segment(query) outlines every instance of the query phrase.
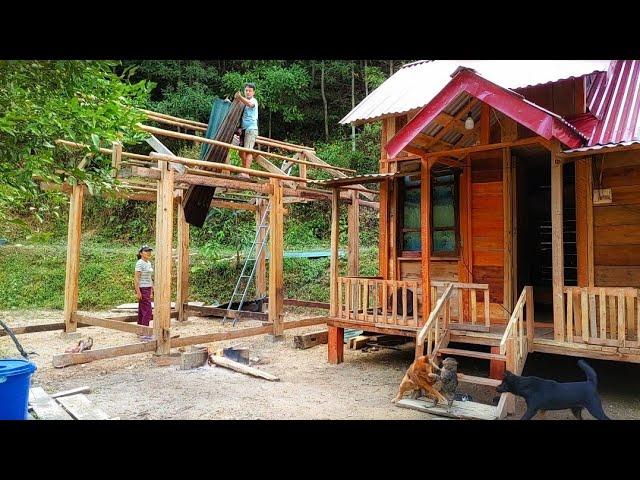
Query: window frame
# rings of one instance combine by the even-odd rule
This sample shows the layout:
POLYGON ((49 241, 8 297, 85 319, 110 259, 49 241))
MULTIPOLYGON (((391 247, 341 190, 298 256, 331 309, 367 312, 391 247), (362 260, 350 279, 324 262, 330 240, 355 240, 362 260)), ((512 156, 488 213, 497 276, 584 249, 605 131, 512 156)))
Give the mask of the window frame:
POLYGON ((460 220, 459 203, 460 187, 459 183, 460 173, 458 169, 450 168, 448 169, 430 173, 430 184, 430 232, 431 236, 430 247, 430 256, 436 258, 445 258, 450 259, 455 258, 459 258, 460 252, 460 220), (453 197, 454 223, 454 227, 434 227, 434 214, 433 212, 434 204, 433 200, 434 196, 434 187, 444 185, 453 185, 453 197), (435 251, 434 246, 433 235, 435 231, 450 231, 454 229, 455 239, 455 250, 451 251, 435 251), (435 183, 435 178, 452 175, 453 179, 449 182, 441 183, 435 183))

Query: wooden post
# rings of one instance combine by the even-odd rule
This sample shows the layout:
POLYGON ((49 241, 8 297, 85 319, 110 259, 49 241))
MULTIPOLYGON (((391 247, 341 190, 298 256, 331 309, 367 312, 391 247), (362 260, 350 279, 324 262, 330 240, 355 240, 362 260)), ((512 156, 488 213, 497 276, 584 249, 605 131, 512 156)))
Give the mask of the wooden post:
POLYGON ((120 169, 122 156, 122 144, 119 142, 113 142, 112 147, 113 145, 112 152, 112 162, 111 166, 113 170, 111 174, 114 178, 118 176, 118 173, 120 169))
POLYGON ((563 165, 558 156, 561 151, 560 143, 556 140, 553 140, 551 154, 551 203, 552 237, 552 272, 554 327, 554 340, 559 341, 565 341, 564 328, 564 300, 563 296, 564 276, 563 222, 563 165))
POLYGON ((487 103, 481 102, 480 128, 480 132, 479 136, 480 144, 483 145, 489 144, 490 138, 490 114, 491 108, 487 103))
POLYGON ((174 173, 166 161, 160 159, 157 164, 161 172, 161 176, 157 183, 156 245, 156 257, 154 291, 154 312, 153 327, 156 340, 156 355, 168 355, 170 351, 170 325, 171 303, 171 275, 172 253, 174 173))
POLYGON ((511 157, 510 148, 503 148, 503 202, 504 224, 504 260, 503 279, 504 283, 503 292, 503 304, 505 309, 511 314, 513 306, 513 290, 512 267, 513 258, 512 237, 512 180, 511 157))
POLYGON ((64 303, 64 311, 65 333, 71 333, 76 331, 77 325, 73 315, 77 312, 78 296, 78 283, 80 254, 81 234, 84 185, 73 185, 70 197, 70 202, 68 231, 64 303))
MULTIPOLYGON (((331 207, 331 237, 330 278, 330 316, 334 318, 338 317, 338 280, 339 272, 338 263, 339 259, 338 255, 339 243, 339 212, 340 188, 334 188, 333 191, 331 207)), ((329 325, 328 328, 328 361, 332 364, 337 364, 343 362, 344 338, 344 329, 329 325)))
POLYGON ((533 286, 526 286, 526 321, 527 337, 527 341, 528 353, 533 352, 533 346, 535 334, 534 302, 533 293, 533 286))
POLYGON ((269 243, 270 247, 269 272, 269 298, 268 317, 273 326, 273 335, 275 339, 283 335, 283 302, 284 298, 283 285, 283 192, 283 188, 279 179, 271 179, 270 182, 272 189, 270 196, 270 239, 269 243))
POLYGON ((577 262, 577 269, 578 287, 594 286, 593 230, 593 225, 592 166, 590 156, 576 160, 575 165, 576 228, 577 262))
MULTIPOLYGON (((499 360, 490 360, 490 371, 489 378, 499 380, 503 379, 506 368, 506 362, 499 360)), ((498 345, 496 346, 491 346, 491 354, 500 354, 500 346, 498 345)))
POLYGON ((421 237, 422 289, 422 304, 423 308, 422 315, 422 325, 426 322, 430 315, 432 299, 431 299, 430 276, 431 231, 431 207, 430 170, 432 161, 422 157, 421 164, 421 237))
MULTIPOLYGON (((359 211, 358 192, 351 189, 350 193, 352 201, 348 208, 348 276, 359 276, 359 211)), ((354 289, 353 293, 352 302, 353 305, 359 305, 360 300, 358 289, 354 289)))
POLYGON ((189 250, 190 233, 189 229, 189 225, 186 221, 184 212, 183 195, 181 195, 178 204, 178 230, 177 234, 178 240, 178 267, 176 301, 176 305, 178 313, 178 321, 183 322, 187 320, 185 305, 188 301, 189 295, 189 271, 190 267, 189 250))
MULTIPOLYGON (((267 291, 266 274, 266 247, 262 251, 256 259, 257 264, 255 274, 256 298, 260 298, 266 295, 267 291)), ((255 216, 257 233, 258 237, 257 241, 258 247, 264 240, 266 232, 266 228, 260 228, 261 223, 267 208, 267 204, 266 200, 256 199, 256 211, 255 216)))
MULTIPOLYGON (((460 176, 460 230, 461 250, 458 265, 458 277, 460 282, 469 283, 473 283, 472 248, 472 236, 471 219, 472 207, 471 200, 472 196, 471 169, 471 159, 468 155, 464 161, 465 167, 460 176)), ((470 300, 469 291, 464 289, 459 289, 458 297, 460 305, 459 308, 460 317, 458 321, 461 322, 466 318, 470 318, 470 300)))

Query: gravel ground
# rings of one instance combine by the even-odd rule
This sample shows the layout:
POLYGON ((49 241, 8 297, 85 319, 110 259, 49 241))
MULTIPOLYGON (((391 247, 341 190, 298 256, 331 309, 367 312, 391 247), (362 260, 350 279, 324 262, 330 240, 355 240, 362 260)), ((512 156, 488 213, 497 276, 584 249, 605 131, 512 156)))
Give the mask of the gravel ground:
MULTIPOLYGON (((34 386, 41 386, 49 393, 89 385, 93 391, 87 397, 111 416, 125 419, 441 419, 431 415, 394 406, 391 401, 406 370, 413 358, 413 343, 404 344, 400 351, 388 349, 367 353, 345 349, 345 363, 336 366, 327 363, 326 345, 300 350, 293 348, 293 335, 320 330, 322 325, 285 331, 284 340, 276 341, 265 335, 209 344, 214 349, 236 345, 248 347, 252 355, 263 359, 258 368, 279 376, 280 382, 270 382, 218 367, 204 367, 183 372, 178 366, 157 366, 152 363, 152 354, 147 353, 104 360, 57 369, 52 366, 52 356, 77 343, 78 339, 63 339, 59 331, 20 335, 19 339, 27 351, 36 351, 39 355, 32 357, 38 368, 32 378, 34 386)), ((640 365, 591 360, 591 364, 598 373, 605 412, 615 419, 640 419, 640 365)), ((523 373, 568 381, 583 378, 574 358, 532 354, 523 373)), ((63 321, 61 311, 5 311, 0 314, 11 327, 63 321)), ((95 327, 78 329, 84 337, 92 336, 95 349, 137 342, 136 335, 95 327)), ((186 336, 223 330, 218 321, 192 316, 185 325, 172 324, 172 333, 186 336)), ((494 389, 466 385, 460 389, 477 400, 490 403, 497 395, 494 389)), ((464 359, 460 370, 468 374, 487 375, 482 361, 464 359)), ((9 337, 0 337, 0 355, 18 356, 9 337)), ((569 411, 547 413, 547 419, 573 419, 569 411)), ((524 400, 517 399, 516 419, 524 413, 524 400)), ((259 326, 259 322, 245 322, 235 328, 259 326)), ((287 321, 312 315, 287 314, 287 321)), ((114 315, 108 312, 90 312, 97 316, 114 315)))

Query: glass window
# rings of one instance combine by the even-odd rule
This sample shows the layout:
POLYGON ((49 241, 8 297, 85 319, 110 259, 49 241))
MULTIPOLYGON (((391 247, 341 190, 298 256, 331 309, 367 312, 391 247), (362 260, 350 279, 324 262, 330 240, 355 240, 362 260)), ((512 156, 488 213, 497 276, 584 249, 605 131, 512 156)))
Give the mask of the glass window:
POLYGON ((439 175, 432 175, 431 195, 432 203, 432 254, 437 255, 454 255, 458 253, 457 209, 457 175, 451 174, 439 175))

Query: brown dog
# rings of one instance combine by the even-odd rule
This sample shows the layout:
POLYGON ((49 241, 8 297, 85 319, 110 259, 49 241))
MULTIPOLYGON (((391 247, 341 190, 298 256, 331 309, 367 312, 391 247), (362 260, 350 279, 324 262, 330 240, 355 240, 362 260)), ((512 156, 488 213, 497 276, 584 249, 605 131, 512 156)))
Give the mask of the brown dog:
POLYGON ((401 399, 406 392, 412 391, 412 398, 416 398, 422 390, 427 397, 433 398, 438 402, 447 403, 447 399, 437 390, 433 386, 438 377, 434 373, 432 363, 428 356, 421 356, 413 362, 407 371, 400 385, 398 393, 392 401, 394 404, 401 399))

